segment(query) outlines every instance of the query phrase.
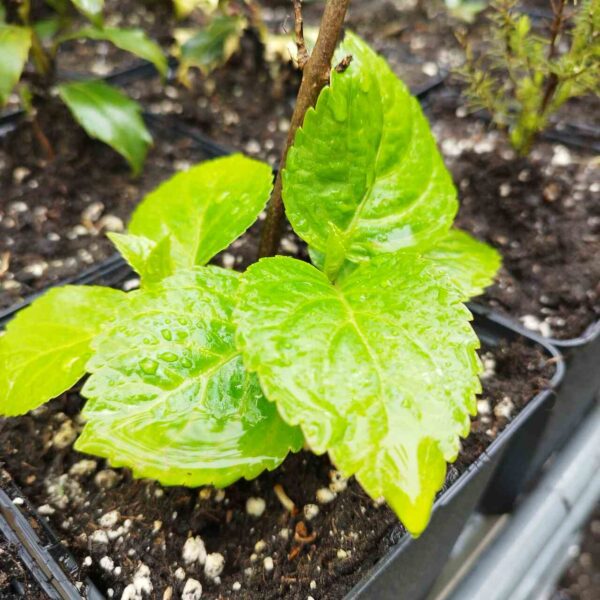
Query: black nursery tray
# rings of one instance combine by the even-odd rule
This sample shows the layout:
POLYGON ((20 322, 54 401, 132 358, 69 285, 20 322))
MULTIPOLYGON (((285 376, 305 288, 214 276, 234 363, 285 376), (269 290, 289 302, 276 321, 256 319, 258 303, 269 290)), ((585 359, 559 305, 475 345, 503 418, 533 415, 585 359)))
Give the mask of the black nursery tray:
MULTIPOLYGON (((475 308, 475 327, 484 347, 492 348, 504 341, 512 341, 522 337, 529 346, 538 348, 554 365, 549 387, 535 396, 505 428, 476 461, 438 496, 430 526, 421 537, 415 540, 404 534, 399 540, 347 596, 348 600, 377 597, 393 600, 415 600, 424 596, 431 587, 440 573, 455 542, 469 517, 479 506, 487 489, 502 499, 513 498, 517 493, 535 455, 539 440, 555 398, 554 390, 561 384, 564 369, 560 355, 554 348, 493 316, 489 317, 475 308)), ((102 265, 76 278, 71 283, 119 286, 133 276, 129 267, 117 256, 102 265)), ((76 572, 68 557, 68 552, 53 540, 52 544, 53 552, 45 554, 42 563, 56 573, 60 563, 72 573, 76 572)), ((22 554, 27 548, 21 548, 24 535, 21 529, 27 522, 13 520, 10 524, 12 541, 22 554)), ((9 314, 0 315, 0 329, 15 314, 13 309, 9 314)), ((39 557, 26 565, 39 570, 39 557)), ((97 600, 103 597, 92 586, 93 594, 88 597, 97 600)), ((32 507, 27 506, 37 520, 41 520, 32 507)))
POLYGON ((63 546, 54 532, 23 495, 6 472, 0 469, 0 542, 4 541, 5 551, 11 553, 11 557, 23 569, 19 575, 12 573, 3 573, 8 580, 3 586, 4 594, 16 598, 37 598, 44 595, 51 600, 77 600, 83 596, 89 600, 102 600, 103 597, 92 582, 87 580, 74 583, 73 579, 77 580, 78 566, 75 560, 63 546), (28 571, 30 577, 26 577, 24 569, 28 571))

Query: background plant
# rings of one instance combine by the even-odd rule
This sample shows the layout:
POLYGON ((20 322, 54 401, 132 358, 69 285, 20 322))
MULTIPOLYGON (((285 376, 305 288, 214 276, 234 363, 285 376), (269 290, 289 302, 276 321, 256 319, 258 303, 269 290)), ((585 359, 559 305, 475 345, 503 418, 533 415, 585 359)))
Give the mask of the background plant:
POLYGON ((242 37, 249 28, 254 31, 260 42, 266 41, 268 36, 266 27, 262 19, 260 5, 253 0, 179 0, 174 2, 177 16, 181 18, 188 16, 194 9, 203 14, 205 25, 201 27, 175 29, 174 34, 176 41, 175 53, 179 59, 178 76, 183 83, 189 84, 189 68, 198 68, 205 75, 227 62, 240 47, 242 37))
POLYGON ((582 0, 576 4, 564 0, 552 0, 553 19, 546 34, 536 32, 532 27, 530 18, 519 11, 517 0, 496 0, 490 4, 493 12, 489 29, 489 43, 478 57, 469 43, 465 43, 466 63, 459 72, 467 85, 465 94, 472 107, 488 109, 496 125, 509 131, 511 144, 522 156, 528 153, 537 134, 547 127, 550 117, 569 99, 588 94, 598 94, 600 90, 600 0, 582 0))
POLYGON ((373 498, 385 497, 411 533, 418 535, 427 525, 434 498, 444 481, 446 462, 457 458, 460 437, 468 433, 479 385, 478 341, 463 302, 490 282, 499 264, 497 252, 451 227, 457 208, 456 192, 418 103, 381 58, 356 36, 349 34, 334 61, 347 67, 332 70, 330 81, 298 130, 283 176, 283 198, 293 230, 311 247, 314 265, 293 258, 265 257, 242 274, 206 264, 256 220, 274 188, 269 166, 238 155, 211 161, 179 174, 147 196, 135 212, 126 235, 111 234, 111 239, 141 277, 142 290, 129 293, 93 287, 69 287, 53 290, 18 315, 0 341, 0 404, 3 415, 22 414, 69 388, 87 372, 91 374, 84 387, 86 424, 75 448, 107 458, 112 465, 132 467, 135 476, 155 478, 167 485, 224 485, 278 466, 288 453, 305 445, 318 454, 326 452, 345 476, 354 475, 373 498))
POLYGON ((57 0, 48 3, 52 11, 51 17, 32 21, 30 1, 8 4, 11 10, 0 11, 0 106, 6 104, 10 94, 21 79, 29 59, 36 74, 20 84, 21 103, 31 119, 34 130, 49 158, 53 157, 52 146, 36 118, 37 111, 42 111, 54 88, 74 117, 90 136, 101 140, 123 156, 136 174, 140 171, 152 139, 142 119, 140 106, 116 88, 102 81, 78 81, 56 84, 56 58, 59 47, 66 42, 77 39, 103 40, 153 63, 163 77, 167 71, 167 62, 159 46, 151 41, 141 29, 108 27, 103 24, 103 1, 57 0), (79 27, 73 13, 73 6, 88 20, 89 24, 79 27))

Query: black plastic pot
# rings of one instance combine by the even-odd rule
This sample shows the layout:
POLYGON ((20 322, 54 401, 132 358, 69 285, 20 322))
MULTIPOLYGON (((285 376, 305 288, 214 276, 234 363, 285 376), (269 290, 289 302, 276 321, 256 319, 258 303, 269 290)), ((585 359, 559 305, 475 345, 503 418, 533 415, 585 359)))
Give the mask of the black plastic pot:
MULTIPOLYGON (((537 345, 555 364, 555 370, 549 388, 534 397, 479 458, 461 475, 440 494, 436 502, 432 521, 423 535, 415 540, 406 535, 377 564, 350 593, 347 598, 353 600, 378 596, 382 599, 420 599, 428 591, 441 571, 455 542, 469 517, 478 506, 487 488, 492 484, 499 494, 512 495, 513 489, 502 490, 501 485, 512 480, 503 478, 497 479, 498 468, 503 465, 512 470, 516 480, 527 472, 535 454, 540 435, 555 398, 554 391, 562 381, 564 368, 559 352, 548 344, 532 337, 518 328, 506 324, 494 316, 490 318, 475 307, 475 327, 484 347, 494 347, 503 339, 511 340, 521 336, 531 345, 537 345), (514 446, 518 447, 519 461, 505 461, 513 453, 514 446)), ((104 285, 118 287, 133 276, 130 268, 117 256, 101 266, 76 278, 72 283, 104 285)), ((0 328, 15 313, 13 309, 8 315, 0 316, 0 328)))
POLYGON ((509 318, 498 315, 491 310, 480 306, 471 306, 472 309, 503 326, 511 328, 543 344, 557 349, 565 363, 565 373, 555 390, 555 403, 547 406, 533 417, 539 422, 537 427, 520 431, 501 463, 480 505, 480 510, 487 514, 500 514, 511 511, 518 498, 540 475, 545 462, 568 442, 570 435, 593 407, 600 391, 600 320, 589 326, 582 336, 569 340, 547 339, 529 332, 509 318), (537 438, 537 447, 531 459, 523 462, 524 452, 530 447, 529 435, 537 438))
POLYGON ((531 468, 530 477, 534 477, 544 463, 554 451, 563 447, 576 427, 593 407, 600 393, 600 320, 589 326, 582 336, 569 340, 549 340, 563 355, 567 367, 564 379, 557 392, 557 398, 553 412, 531 468))

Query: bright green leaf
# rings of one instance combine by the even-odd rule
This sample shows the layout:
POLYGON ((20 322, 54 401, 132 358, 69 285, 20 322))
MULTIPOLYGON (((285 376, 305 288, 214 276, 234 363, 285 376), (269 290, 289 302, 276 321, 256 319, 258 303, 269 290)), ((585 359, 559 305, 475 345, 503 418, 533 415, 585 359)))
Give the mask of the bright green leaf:
POLYGON ((158 242, 166 236, 170 237, 173 260, 176 267, 183 268, 205 264, 216 254, 225 248, 254 223, 268 200, 272 187, 272 170, 268 165, 238 154, 205 162, 174 176, 145 197, 134 213, 128 231, 135 235, 143 236, 158 242))
POLYGON ((127 262, 141 276, 143 284, 154 284, 173 274, 173 264, 171 256, 171 248, 169 236, 157 242, 144 237, 127 234, 109 233, 107 235, 127 262))
POLYGON ((61 41, 76 39, 86 39, 108 41, 112 43, 119 48, 150 62, 154 65, 161 75, 167 76, 168 66, 166 58, 159 45, 150 39, 143 30, 131 28, 97 27, 86 27, 61 38, 61 41))
POLYGON ((241 477, 252 478, 265 469, 273 469, 283 461, 289 450, 298 450, 304 443, 300 431, 286 425, 278 415, 275 406, 264 398, 256 376, 245 371, 240 354, 234 344, 233 301, 238 285, 238 273, 215 267, 204 267, 174 275, 155 288, 137 294, 132 298, 131 315, 103 332, 94 343, 95 353, 87 367, 92 373, 82 392, 88 399, 83 412, 88 421, 76 445, 76 449, 108 458, 112 466, 129 466, 137 477, 149 477, 168 485, 196 486, 206 484, 225 486, 241 477))
POLYGON ((31 30, 26 27, 22 27, 0 23, 0 106, 3 106, 7 101, 10 93, 19 80, 26 62, 31 44, 31 30))
POLYGON ((62 18, 59 16, 54 16, 36 21, 33 27, 37 36, 43 41, 50 40, 58 32, 62 25, 62 18))
POLYGON ((96 25, 101 25, 103 20, 102 13, 104 5, 104 0, 71 0, 73 4, 79 12, 89 19, 93 23, 96 25))
MULTIPOLYGON (((424 252, 421 256, 430 261, 439 270, 444 273, 459 290, 465 301, 480 294, 492 283, 501 263, 501 258, 498 252, 490 246, 475 239, 465 232, 455 229, 451 229, 448 234, 435 245, 424 252)), ((309 246, 309 253, 312 263, 320 270, 327 274, 326 265, 326 255, 309 246)), ((338 270, 336 280, 340 281, 352 273, 359 265, 346 260, 338 270)))
POLYGON ((218 9, 219 0, 173 0, 176 14, 179 19, 183 18, 187 16, 197 7, 207 14, 211 14, 218 9))
POLYGON ((205 74, 210 72, 227 61, 239 47, 239 42, 241 35, 247 24, 245 19, 239 16, 219 15, 214 18, 204 27, 198 31, 180 46, 180 60, 179 75, 185 81, 187 70, 191 67, 197 67, 205 74))
POLYGON ((432 261, 436 268, 440 269, 460 289, 463 299, 467 300, 480 294, 492 283, 495 275, 501 265, 501 257, 495 249, 475 239, 463 231, 452 229, 447 236, 424 254, 424 258, 432 261))
POLYGON ((340 232, 334 224, 329 223, 329 233, 323 263, 323 270, 330 280, 334 282, 344 264, 347 252, 344 239, 340 232))
POLYGON ((348 260, 362 261, 381 253, 395 252, 403 248, 422 248, 431 245, 449 230, 457 209, 456 191, 418 102, 382 59, 356 36, 348 34, 340 53, 353 55, 353 61, 342 74, 332 70, 331 85, 321 92, 316 109, 308 111, 288 156, 283 177, 283 194, 287 215, 297 234, 317 250, 325 252, 331 222, 337 227, 344 240, 348 260))
MULTIPOLYGON (((333 278, 329 276, 331 281, 340 281, 354 271, 359 265, 358 263, 354 263, 346 259, 333 278)), ((325 266, 325 261, 326 255, 323 253, 309 246, 308 253, 313 265, 320 270, 326 273, 325 266)))
POLYGON ((135 175, 141 171, 148 149, 153 140, 142 119, 140 105, 113 87, 101 81, 88 81, 62 84, 58 86, 59 94, 77 121, 91 137, 99 139, 110 146, 127 160, 135 175))
POLYGON ((53 289, 22 311, 8 324, 6 332, 0 339, 0 415, 19 415, 37 407, 67 390, 85 374, 85 365, 91 354, 90 341, 113 319, 126 310, 126 295, 122 292, 107 288, 84 286, 69 286, 53 289))
POLYGON ((290 425, 300 425, 310 447, 317 453, 328 451, 334 463, 347 476, 354 474, 371 497, 384 497, 413 535, 421 534, 428 521, 435 495, 445 480, 445 461, 454 461, 459 450, 459 436, 468 435, 471 414, 476 412, 475 394, 480 390, 477 338, 469 323, 470 314, 445 276, 415 254, 405 253, 373 259, 333 286, 321 271, 306 263, 285 257, 265 259, 250 267, 244 276, 235 317, 238 325, 238 341, 248 370, 257 372, 267 399, 276 402, 280 413, 290 425))

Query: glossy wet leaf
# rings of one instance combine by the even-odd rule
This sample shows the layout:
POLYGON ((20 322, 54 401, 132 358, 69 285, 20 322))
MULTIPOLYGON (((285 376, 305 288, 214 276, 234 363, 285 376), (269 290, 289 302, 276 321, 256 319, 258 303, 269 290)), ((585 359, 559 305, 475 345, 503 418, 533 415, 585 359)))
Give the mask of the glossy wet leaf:
POLYGON ((272 170, 268 165, 238 154, 205 162, 177 174, 145 197, 134 213, 128 229, 131 234, 143 236, 158 242, 166 236, 170 237, 173 262, 178 269, 207 263, 212 257, 225 248, 254 223, 268 200, 272 187, 272 170))
POLYGON ((53 289, 24 309, 9 323, 5 334, 0 337, 0 415, 19 415, 37 407, 72 387, 85 374, 85 365, 91 354, 90 342, 110 320, 126 311, 126 295, 122 292, 106 288, 86 286, 67 286, 53 289))
POLYGON ((159 45, 150 39, 143 30, 134 28, 96 27, 85 27, 62 38, 63 40, 76 39, 90 39, 110 42, 119 48, 150 62, 154 65, 161 75, 166 76, 168 68, 167 61, 165 56, 159 45))
POLYGON ((31 32, 30 28, 0 23, 0 107, 6 103, 11 92, 19 80, 28 57, 31 41, 31 32))
POLYGON ((449 230, 457 208, 456 192, 418 102, 382 59, 355 35, 347 34, 340 55, 352 54, 352 63, 342 74, 332 70, 331 85, 322 91, 315 109, 309 111, 289 153, 283 177, 283 196, 288 217, 298 235, 318 251, 325 252, 329 235, 329 223, 333 223, 341 233, 350 261, 362 261, 382 253, 395 252, 404 248, 423 248, 431 245, 449 230))
POLYGON ((298 450, 303 443, 299 429, 288 427, 278 415, 275 406, 264 398, 256 375, 246 372, 234 341, 235 330, 231 315, 239 277, 237 273, 214 267, 204 267, 191 271, 181 272, 166 280, 158 287, 137 294, 132 298, 131 315, 103 332, 94 343, 95 353, 87 365, 92 374, 82 392, 88 399, 83 412, 88 421, 76 445, 76 449, 108 458, 112 466, 129 466, 136 476, 153 478, 167 485, 226 485, 241 477, 251 478, 280 464, 290 449, 298 450))
POLYGON ((77 121, 91 137, 99 139, 110 146, 127 160, 135 175, 141 171, 148 149, 152 142, 152 138, 146 127, 142 118, 140 105, 115 88, 101 81, 87 81, 62 84, 58 86, 59 94, 77 121))
POLYGON ((186 81, 186 71, 191 67, 196 67, 206 74, 210 72, 227 61, 239 47, 239 41, 246 24, 246 20, 240 16, 219 15, 211 19, 209 23, 194 34, 180 46, 180 62, 179 75, 186 81))
POLYGON ((456 285, 461 292, 463 299, 467 300, 480 294, 492 283, 501 263, 501 258, 498 252, 490 246, 477 240, 465 232, 453 228, 445 238, 424 253, 424 258, 431 261, 439 269, 456 285))
MULTIPOLYGON (((460 292, 465 301, 480 294, 492 283, 501 263, 501 258, 498 252, 490 246, 477 240, 465 232, 452 228, 449 233, 432 247, 424 251, 421 256, 447 276, 460 292)), ((323 272, 327 273, 325 262, 326 254, 309 247, 309 253, 312 263, 323 272)), ((346 260, 336 272, 336 278, 339 282, 354 271, 361 263, 354 263, 346 260)), ((406 252, 415 253, 411 249, 406 252)), ((327 252, 327 256, 331 256, 331 252, 327 252)))
POLYGON ((102 13, 104 6, 104 0, 71 0, 71 1, 78 11, 95 24, 98 25, 102 23, 102 13))
POLYGON ((479 342, 469 323, 470 315, 456 290, 428 262, 408 253, 380 257, 364 264, 337 285, 332 285, 323 273, 307 263, 284 257, 265 259, 250 267, 244 276, 236 312, 238 339, 248 369, 257 372, 266 396, 277 404, 280 413, 288 423, 301 426, 308 445, 317 453, 327 452, 346 476, 354 474, 371 497, 384 497, 411 533, 417 536, 426 527, 436 492, 444 482, 446 462, 457 458, 460 436, 468 435, 471 414, 476 410, 475 395, 480 389, 476 349, 479 342))
POLYGON ((173 274, 173 262, 171 256, 171 249, 170 238, 166 236, 157 242, 144 237, 127 234, 109 233, 107 235, 127 262, 140 276, 144 285, 149 284, 154 284, 173 274))

